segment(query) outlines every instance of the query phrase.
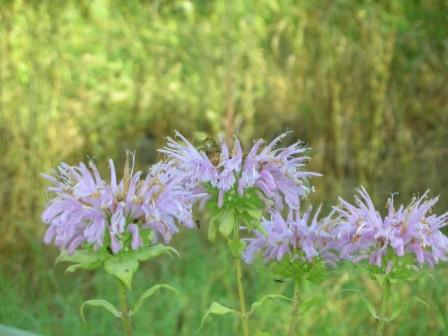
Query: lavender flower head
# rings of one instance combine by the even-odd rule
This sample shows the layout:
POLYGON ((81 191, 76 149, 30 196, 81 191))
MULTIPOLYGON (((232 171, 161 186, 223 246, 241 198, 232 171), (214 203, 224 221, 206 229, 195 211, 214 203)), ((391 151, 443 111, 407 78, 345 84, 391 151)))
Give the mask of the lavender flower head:
POLYGON ((259 231, 255 231, 255 237, 246 239, 248 244, 243 255, 244 260, 248 263, 252 262, 258 253, 263 254, 265 262, 280 261, 286 256, 291 257, 292 260, 300 259, 301 261, 310 262, 317 258, 323 259, 332 264, 336 261, 336 254, 332 252, 333 246, 333 239, 332 232, 333 224, 330 218, 318 219, 320 207, 312 217, 312 208, 310 207, 302 216, 298 210, 290 211, 286 221, 279 212, 272 213, 271 218, 262 220, 262 227, 265 232, 259 231))
POLYGON ((192 201, 196 195, 181 188, 176 174, 170 165, 164 163, 153 166, 143 180, 141 171, 133 172, 134 156, 131 156, 132 164, 127 159, 122 180, 118 181, 113 161, 109 160, 110 176, 110 183, 103 180, 95 164, 91 160, 87 165, 80 163, 77 167, 62 163, 57 167, 57 176, 42 175, 53 184, 47 189, 53 196, 42 215, 42 220, 49 226, 43 241, 48 244, 54 241, 55 245, 71 254, 77 249, 88 246, 98 249, 102 247, 108 248, 115 254, 124 249, 136 250, 150 239, 168 242, 178 229, 176 222, 188 227, 193 227, 192 212, 192 201))
MULTIPOLYGON (((438 202, 438 197, 428 199, 428 190, 419 198, 414 198, 408 206, 395 207, 393 197, 389 198, 387 202, 387 214, 383 218, 376 209, 365 188, 361 187, 353 205, 340 198, 340 205, 334 209, 339 223, 337 230, 340 257, 354 261, 368 259, 370 264, 380 267, 383 265, 383 259, 388 259, 391 253, 397 257, 402 257, 406 255, 414 256, 418 265, 428 264, 432 266, 441 261, 448 260, 448 238, 441 232, 441 228, 448 224, 448 212, 441 215, 432 214, 432 208, 438 202)), ((389 259, 386 267, 393 267, 389 259)))
POLYGON ((309 158, 302 155, 308 150, 299 141, 285 148, 276 148, 277 144, 288 134, 283 133, 267 145, 261 139, 256 142, 245 156, 239 141, 236 137, 231 151, 222 137, 219 138, 218 154, 196 149, 187 139, 177 132, 176 134, 180 141, 168 138, 167 146, 160 151, 168 156, 168 160, 181 171, 186 182, 191 188, 201 188, 208 184, 218 190, 218 207, 222 207, 224 200, 224 195, 231 190, 236 190, 241 197, 247 189, 254 188, 260 191, 265 200, 272 200, 276 209, 282 209, 285 204, 292 209, 298 209, 300 205, 299 198, 306 195, 311 189, 304 184, 306 178, 310 176, 319 176, 319 174, 301 170, 309 158))

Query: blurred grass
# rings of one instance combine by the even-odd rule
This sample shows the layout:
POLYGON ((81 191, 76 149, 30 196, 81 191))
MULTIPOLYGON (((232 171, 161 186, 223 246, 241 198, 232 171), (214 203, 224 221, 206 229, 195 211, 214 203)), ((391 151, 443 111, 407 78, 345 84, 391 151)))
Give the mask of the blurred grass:
MULTIPOLYGON (((199 334, 198 329, 202 315, 214 300, 230 307, 236 307, 237 298, 230 256, 224 245, 215 246, 206 241, 206 230, 200 235, 194 231, 185 232, 174 242, 183 255, 181 259, 165 258, 145 266, 135 279, 131 302, 147 288, 158 282, 169 283, 182 291, 179 297, 170 292, 161 291, 149 300, 134 320, 136 335, 236 335, 236 321, 230 317, 211 317, 199 334)), ((64 276, 64 265, 52 266, 55 254, 36 246, 39 262, 34 269, 26 269, 20 266, 15 276, 11 276, 11 270, 0 269, 0 296, 2 300, 0 307, 0 322, 47 335, 122 335, 120 322, 102 310, 87 309, 87 324, 81 322, 78 309, 84 300, 94 298, 106 298, 117 305, 117 287, 113 280, 102 271, 96 274, 81 272, 64 276)), ((304 297, 322 295, 325 299, 322 304, 299 316, 301 335, 374 335, 375 324, 358 296, 343 291, 353 289, 364 292, 376 305, 379 301, 380 294, 373 281, 359 274, 349 267, 342 267, 332 273, 322 285, 307 284, 303 292, 304 297)), ((426 277, 410 285, 402 285, 393 289, 392 306, 397 307, 409 306, 388 329, 387 335, 446 335, 446 294, 448 286, 444 280, 448 273, 446 266, 434 272, 434 279, 426 277), (414 302, 408 302, 412 296, 418 296, 429 304, 430 308, 414 302)), ((287 303, 271 301, 255 312, 251 321, 253 335, 284 335, 289 321, 289 307, 287 303)), ((254 302, 267 292, 292 296, 291 284, 276 282, 266 274, 260 265, 245 269, 249 302, 254 302)), ((6 264, 14 265, 14 258, 6 264)))
MULTIPOLYGON (((398 191, 405 202, 414 193, 430 188, 441 195, 441 209, 447 208, 448 104, 448 3, 442 0, 354 1, 305 0, 185 1, 38 1, 0 0, 0 208, 1 294, 0 323, 18 326, 50 335, 93 334, 79 319, 78 308, 83 299, 113 294, 114 290, 105 275, 78 274, 64 277, 62 266, 53 267, 55 250, 40 245, 43 228, 39 218, 44 202, 44 183, 37 173, 49 170, 62 160, 73 163, 92 155, 101 167, 108 157, 121 161, 125 149, 137 150, 137 159, 142 168, 157 160, 156 150, 175 129, 191 136, 198 132, 217 133, 245 120, 240 135, 248 145, 253 137, 271 138, 287 128, 313 147, 311 168, 323 173, 325 177, 315 180, 316 190, 312 202, 334 203, 337 195, 350 197, 354 186, 363 183, 381 203, 389 192, 398 191)), ((137 322, 141 334, 194 335, 201 315, 212 301, 233 302, 233 274, 224 252, 189 231, 176 239, 184 258, 145 267, 145 276, 137 280, 138 291, 160 280, 178 285, 186 295, 180 302, 162 292, 137 322)), ((369 333, 372 323, 358 301, 335 295, 338 288, 361 285, 348 276, 350 271, 342 270, 343 275, 329 280, 320 290, 333 293, 323 309, 314 311, 303 319, 304 334, 339 335, 369 333)), ((446 334, 448 301, 445 269, 437 277, 402 289, 403 295, 413 290, 432 303, 432 312, 417 306, 402 318, 390 335, 446 334)), ((254 324, 275 334, 283 332, 288 308, 274 305, 264 310, 254 324)), ((286 290, 258 271, 248 271, 251 300, 259 296, 267 289, 286 290)), ((91 311, 97 335, 119 334, 116 323, 101 312, 91 311)), ((234 335, 233 321, 214 319, 203 330, 204 335, 234 335)), ((369 285, 370 294, 376 296, 375 288, 369 285)))

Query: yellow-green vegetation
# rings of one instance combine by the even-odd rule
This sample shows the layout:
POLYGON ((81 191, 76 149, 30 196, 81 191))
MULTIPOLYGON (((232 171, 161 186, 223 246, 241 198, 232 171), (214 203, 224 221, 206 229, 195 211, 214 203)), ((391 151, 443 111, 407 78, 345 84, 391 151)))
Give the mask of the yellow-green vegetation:
MULTIPOLYGON (((105 275, 76 274, 65 277, 63 266, 52 266, 56 251, 41 245, 43 229, 39 216, 45 201, 45 182, 39 175, 63 161, 74 163, 92 156, 106 173, 106 158, 124 159, 125 149, 137 150, 138 165, 143 169, 158 159, 156 150, 175 129, 189 135, 231 133, 242 123, 239 134, 246 143, 257 137, 269 138, 288 128, 313 147, 311 169, 323 173, 325 178, 313 180, 317 190, 311 201, 331 205, 338 195, 348 198, 357 184, 367 185, 373 196, 384 199, 387 193, 397 191, 407 200, 414 193, 428 189, 441 194, 440 208, 448 209, 448 15, 448 3, 443 0, 405 0, 385 1, 328 0, 126 1, 108 0, 50 1, 0 0, 0 253, 0 322, 49 335, 120 335, 120 328, 111 316, 91 310, 86 313, 91 324, 83 324, 77 311, 83 298, 114 296, 115 286, 103 286, 105 275)), ((207 242, 205 221, 199 235, 189 230, 173 241, 183 258, 158 261, 139 275, 135 292, 157 282, 171 283, 185 295, 178 301, 161 292, 136 320, 136 335, 196 335, 202 315, 212 300, 230 304, 236 296, 231 260, 225 249, 207 242)), ((320 287, 327 300, 298 319, 303 335, 370 335, 375 325, 360 299, 341 291, 345 288, 368 288, 373 299, 380 295, 371 280, 344 268, 338 271, 320 287)), ((389 335, 442 335, 448 332, 448 290, 446 266, 433 275, 401 289, 401 297, 414 293, 429 303, 430 308, 412 304, 387 331, 389 335)), ((285 335, 290 307, 281 303, 271 303, 254 316, 252 330, 259 329, 259 335, 285 335)), ((266 292, 292 293, 292 287, 273 281, 257 269, 244 268, 250 303, 266 292)), ((201 335, 236 336, 234 319, 212 319, 202 328, 201 335)), ((304 291, 312 295, 316 288, 308 284, 304 291)))

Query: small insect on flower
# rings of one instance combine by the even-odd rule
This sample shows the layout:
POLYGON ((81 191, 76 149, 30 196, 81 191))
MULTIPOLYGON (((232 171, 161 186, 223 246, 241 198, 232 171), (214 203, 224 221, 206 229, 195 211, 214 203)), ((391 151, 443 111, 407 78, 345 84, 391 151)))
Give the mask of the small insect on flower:
POLYGON ((160 151, 168 157, 168 162, 179 170, 179 175, 183 175, 186 187, 197 192, 203 192, 206 196, 202 199, 201 204, 206 204, 213 215, 210 225, 209 237, 213 240, 216 231, 213 227, 213 222, 220 222, 220 232, 226 237, 233 231, 232 224, 235 220, 243 222, 248 228, 254 228, 259 225, 262 212, 276 209, 281 211, 285 206, 294 209, 298 209, 300 205, 300 199, 308 194, 312 189, 306 185, 306 179, 311 176, 319 176, 319 174, 301 170, 309 158, 303 155, 309 149, 303 146, 301 142, 297 142, 285 148, 276 148, 277 144, 285 137, 287 133, 282 134, 266 146, 263 140, 258 140, 245 155, 238 137, 234 138, 232 150, 229 148, 223 136, 219 137, 217 142, 207 140, 207 146, 196 148, 184 137, 180 133, 176 133, 180 141, 168 138, 167 146, 160 151))
POLYGON ((185 179, 193 185, 202 184, 209 184, 219 192, 218 202, 221 207, 224 198, 224 194, 232 189, 236 189, 240 195, 243 195, 246 189, 255 188, 261 191, 265 198, 272 200, 278 208, 282 208, 285 203, 290 207, 295 209, 299 208, 299 198, 305 196, 310 190, 304 183, 307 177, 321 175, 313 172, 302 171, 302 168, 310 158, 302 155, 308 150, 301 142, 297 142, 286 148, 276 148, 277 144, 289 133, 283 133, 269 144, 264 146, 264 140, 258 140, 245 156, 240 141, 236 137, 231 151, 222 136, 218 137, 219 143, 212 142, 214 150, 210 150, 209 146, 205 149, 197 149, 184 137, 180 133, 176 132, 179 142, 169 137, 166 148, 159 150, 168 156, 169 160, 185 175, 185 179))
POLYGON ((182 188, 175 170, 170 164, 160 163, 151 167, 143 180, 141 171, 134 172, 134 155, 128 155, 122 179, 118 182, 114 162, 109 160, 110 182, 103 180, 95 164, 91 161, 87 165, 83 163, 73 167, 63 162, 58 166, 56 176, 42 175, 53 184, 47 190, 53 197, 49 200, 41 219, 49 226, 43 241, 48 244, 54 242, 62 250, 66 250, 71 255, 77 248, 90 247, 97 249, 104 247, 114 254, 122 250, 137 250, 142 246, 161 239, 167 243, 178 230, 177 222, 189 228, 194 226, 192 215, 192 203, 199 195, 182 188))
POLYGON ((337 230, 338 242, 340 250, 340 257, 354 261, 368 259, 370 264, 381 267, 385 261, 389 269, 394 266, 392 259, 396 258, 414 256, 413 262, 419 265, 427 264, 432 266, 442 260, 448 260, 448 238, 442 233, 441 229, 448 224, 448 212, 441 215, 432 214, 432 209, 438 201, 438 197, 428 199, 428 190, 419 198, 414 198, 408 206, 395 207, 393 197, 389 198, 387 202, 387 213, 383 218, 375 208, 372 201, 365 188, 361 187, 358 191, 354 205, 340 198, 340 205, 334 208, 338 223, 337 230))

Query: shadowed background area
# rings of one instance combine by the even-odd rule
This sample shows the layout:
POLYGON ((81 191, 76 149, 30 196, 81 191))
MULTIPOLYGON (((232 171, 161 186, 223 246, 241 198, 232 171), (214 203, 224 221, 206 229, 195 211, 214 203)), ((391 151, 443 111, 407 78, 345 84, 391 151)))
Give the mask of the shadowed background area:
MULTIPOLYGON (((136 150, 138 167, 144 170, 160 158, 156 151, 176 129, 193 139, 205 134, 231 133, 241 124, 240 135, 246 146, 259 136, 269 140, 285 130, 293 130, 289 142, 299 138, 313 147, 310 168, 325 175, 312 181, 316 188, 312 203, 324 202, 326 210, 341 196, 350 200, 356 185, 365 185, 379 206, 391 192, 397 192, 402 203, 428 188, 441 196, 439 210, 448 208, 448 18, 448 2, 440 0, 357 1, 353 0, 135 1, 0 1, 0 254, 0 322, 49 335, 121 335, 119 324, 104 312, 89 311, 89 325, 79 319, 78 307, 85 298, 115 296, 115 287, 105 274, 76 273, 65 276, 63 265, 52 266, 57 249, 41 245, 44 226, 39 219, 45 202, 45 182, 39 175, 63 161, 74 164, 91 156, 106 175, 108 158, 123 162, 125 149, 136 150)), ((184 293, 179 299, 161 292, 143 307, 146 311, 136 318, 136 335, 196 335, 202 314, 212 301, 234 302, 234 276, 225 247, 210 244, 202 230, 182 233, 172 242, 184 256, 179 260, 165 258, 146 266, 136 281, 136 293, 160 280, 177 286, 184 293)), ((343 269, 319 287, 309 285, 306 290, 323 292, 329 300, 301 317, 302 334, 337 335, 370 334, 374 322, 358 298, 340 293, 343 288, 366 288, 375 302, 379 292, 368 278, 351 276, 343 269)), ((413 304, 388 331, 390 335, 444 335, 448 331, 448 296, 447 272, 443 266, 435 275, 400 289, 402 297, 415 293, 427 301, 430 308, 413 304)), ((253 318, 254 335, 284 334, 289 309, 287 305, 272 303, 253 318)), ((251 302, 267 291, 291 294, 290 285, 275 283, 259 266, 245 269, 251 302)), ((204 328, 202 335, 236 335, 234 320, 213 318, 204 328)))

